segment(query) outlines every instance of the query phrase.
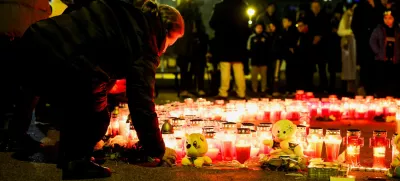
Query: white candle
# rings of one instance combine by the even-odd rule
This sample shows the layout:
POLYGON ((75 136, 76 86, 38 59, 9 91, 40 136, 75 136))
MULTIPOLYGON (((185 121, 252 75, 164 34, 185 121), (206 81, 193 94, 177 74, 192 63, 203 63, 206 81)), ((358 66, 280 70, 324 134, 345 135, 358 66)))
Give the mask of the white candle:
POLYGON ((207 154, 206 152, 206 156, 210 157, 212 160, 216 160, 219 152, 219 149, 217 148, 209 148, 207 154))
POLYGON ((256 157, 258 154, 260 150, 260 148, 254 147, 252 147, 251 150, 251 157, 256 157))

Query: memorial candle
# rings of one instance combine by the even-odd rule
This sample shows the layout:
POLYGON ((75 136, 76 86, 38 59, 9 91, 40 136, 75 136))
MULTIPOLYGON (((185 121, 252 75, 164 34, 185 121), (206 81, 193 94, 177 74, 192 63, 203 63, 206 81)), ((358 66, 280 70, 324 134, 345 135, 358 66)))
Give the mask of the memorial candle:
POLYGON ((235 147, 236 153, 236 160, 243 164, 250 158, 251 154, 251 133, 250 129, 246 128, 239 128, 238 130, 235 147))
POLYGON ((272 140, 272 136, 271 129, 272 124, 261 123, 258 127, 257 125, 257 138, 260 145, 261 145, 260 150, 261 148, 261 153, 265 154, 269 154, 269 153, 271 149, 270 147, 263 144, 264 140, 272 140))
POLYGON ((340 135, 340 130, 338 129, 327 129, 326 132, 324 139, 326 150, 326 161, 331 162, 336 161, 339 155, 340 147, 341 141, 342 143, 342 138, 340 135))
POLYGON ((323 140, 323 129, 321 128, 310 128, 310 132, 308 136, 307 135, 307 140, 310 147, 314 150, 315 150, 315 158, 321 158, 322 154, 323 140))
POLYGON ((387 132, 384 130, 377 130, 373 131, 373 136, 374 137, 370 138, 370 147, 373 148, 373 167, 376 168, 386 168, 385 158, 386 152, 386 147, 390 146, 389 142, 390 142, 388 138, 387 140, 387 132))
POLYGON ((344 142, 346 146, 346 162, 353 166, 359 166, 360 162, 360 149, 364 144, 364 138, 361 137, 361 131, 357 129, 350 129, 348 130, 347 131, 347 135, 344 142))
POLYGON ((235 150, 234 145, 236 138, 236 133, 237 127, 236 123, 232 123, 228 122, 229 123, 223 123, 223 128, 224 134, 223 134, 221 147, 222 159, 225 161, 231 161, 235 159, 235 150))
POLYGON ((361 103, 357 105, 355 115, 355 119, 356 119, 360 120, 365 119, 367 110, 367 106, 365 104, 361 103))
POLYGON ((367 115, 367 119, 369 120, 373 120, 373 119, 376 115, 376 104, 372 102, 368 104, 370 105, 369 106, 367 115))
POLYGON ((207 151, 206 156, 208 156, 214 161, 216 161, 220 152, 220 145, 218 141, 214 138, 215 136, 215 132, 208 132, 204 134, 207 140, 208 146, 208 153, 207 151))
POLYGON ((324 117, 329 117, 329 112, 330 104, 329 99, 325 98, 323 98, 321 104, 321 116, 324 117))

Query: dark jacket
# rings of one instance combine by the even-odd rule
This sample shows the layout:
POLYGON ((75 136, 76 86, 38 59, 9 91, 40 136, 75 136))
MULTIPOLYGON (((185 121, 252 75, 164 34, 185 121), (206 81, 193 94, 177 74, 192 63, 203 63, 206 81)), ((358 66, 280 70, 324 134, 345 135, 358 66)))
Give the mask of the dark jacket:
POLYGON ((199 32, 201 32, 205 31, 205 29, 202 20, 201 14, 199 8, 197 4, 193 2, 190 3, 186 2, 182 2, 177 8, 183 17, 184 18, 185 26, 185 33, 183 37, 178 40, 177 41, 174 46, 174 52, 179 56, 192 56, 194 52, 193 49, 193 44, 194 36, 193 29, 195 25, 199 32))
MULTIPOLYGON (((370 39, 370 45, 372 50, 375 55, 375 60, 378 60, 383 61, 387 60, 386 55, 386 30, 384 25, 378 25, 378 26, 373 32, 370 39)), ((397 64, 398 63, 400 63, 400 25, 397 24, 397 26, 394 26, 395 43, 394 50, 394 58, 393 62, 397 64)))
POLYGON ((221 60, 219 61, 230 62, 240 62, 244 61, 247 57, 247 53, 246 44, 251 32, 248 26, 248 15, 246 14, 247 8, 247 4, 242 0, 225 0, 221 2, 216 4, 214 8, 213 14, 209 23, 211 28, 215 31, 215 35, 214 39, 216 48, 218 52, 219 57, 213 57, 221 60))
MULTIPOLYGON (((104 89, 104 84, 111 82, 109 80, 127 78, 127 93, 129 108, 133 124, 137 132, 140 141, 149 156, 163 157, 165 146, 160 132, 153 98, 156 69, 159 63, 159 56, 156 36, 162 20, 146 15, 131 5, 123 2, 111 0, 96 0, 74 12, 38 22, 31 26, 23 36, 21 46, 26 56, 20 60, 23 73, 39 72, 48 71, 40 77, 23 77, 23 80, 36 82, 41 81, 56 83, 73 76, 76 80, 92 81, 93 97, 97 102, 93 102, 95 111, 100 111, 107 106, 107 102, 102 101, 107 94, 96 94, 96 89, 104 89)), ((44 84, 43 90, 53 88, 49 85, 44 84)))
POLYGON ((286 30, 282 28, 282 29, 279 33, 279 40, 280 42, 278 43, 279 49, 279 59, 283 59, 287 61, 291 61, 292 57, 293 59, 293 54, 290 50, 290 48, 293 48, 293 50, 296 46, 297 41, 298 37, 298 32, 297 30, 293 25, 286 30))
POLYGON ((259 24, 263 24, 265 29, 270 23, 272 23, 278 28, 279 26, 277 25, 280 25, 280 21, 275 12, 271 17, 268 13, 269 12, 264 12, 259 15, 258 16, 256 20, 256 23, 259 24))
POLYGON ((268 65, 268 44, 268 37, 265 33, 257 34, 255 33, 251 35, 248 40, 247 48, 249 51, 249 55, 251 59, 251 65, 254 66, 259 66, 268 65))
POLYGON ((309 64, 311 63, 310 59, 310 55, 313 47, 313 40, 314 36, 313 36, 308 33, 299 33, 298 40, 297 38, 296 46, 294 52, 296 58, 297 59, 293 61, 293 64, 299 65, 300 64, 309 64))

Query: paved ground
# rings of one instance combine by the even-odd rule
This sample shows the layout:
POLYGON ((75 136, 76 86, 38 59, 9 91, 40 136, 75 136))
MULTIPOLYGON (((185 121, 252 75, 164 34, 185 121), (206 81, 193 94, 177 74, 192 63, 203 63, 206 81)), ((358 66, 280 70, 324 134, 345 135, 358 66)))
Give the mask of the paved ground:
MULTIPOLYGON (((237 169, 215 169, 211 167, 199 169, 183 167, 165 168, 166 167, 156 168, 146 168, 110 161, 105 164, 115 172, 111 178, 98 180, 105 180, 116 181, 127 180, 132 181, 136 180, 153 181, 207 181, 215 181, 236 180, 240 181, 247 180, 265 180, 272 181, 277 180, 281 181, 286 180, 305 180, 305 178, 297 178, 289 176, 285 176, 285 173, 279 172, 270 172, 259 170, 237 169)), ((43 181, 51 181, 60 180, 61 176, 61 171, 53 164, 26 162, 16 160, 11 157, 12 153, 0 153, 0 181, 9 181, 13 180, 20 181, 28 181, 32 180, 43 181)), ((369 146, 368 141, 372 134, 372 131, 376 129, 386 129, 391 137, 395 129, 395 123, 382 123, 366 121, 344 121, 340 122, 312 122, 312 126, 327 128, 340 128, 344 137, 346 129, 355 128, 361 129, 365 140, 365 145, 361 150, 361 159, 364 166, 372 165, 372 150, 369 146)), ((357 180, 365 180, 372 177, 383 176, 383 174, 375 173, 359 172, 350 174, 357 176, 357 180)), ((174 101, 178 100, 175 93, 160 94, 157 102, 162 103, 169 101, 174 101)), ((39 132, 33 126, 30 132, 38 139, 45 135, 39 132)), ((391 148, 387 152, 387 162, 390 162, 391 148)))

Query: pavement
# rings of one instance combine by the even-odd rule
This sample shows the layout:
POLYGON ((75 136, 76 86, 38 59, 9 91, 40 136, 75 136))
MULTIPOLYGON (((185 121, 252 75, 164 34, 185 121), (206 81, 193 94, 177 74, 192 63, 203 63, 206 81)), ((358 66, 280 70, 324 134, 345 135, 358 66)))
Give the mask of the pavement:
MULTIPOLYGON (((180 166, 172 167, 147 168, 114 161, 106 161, 105 166, 110 167, 114 172, 112 178, 100 179, 95 180, 119 181, 126 180, 133 181, 137 180, 144 181, 223 181, 244 181, 248 180, 255 181, 261 180, 266 181, 307 180, 305 177, 300 177, 286 176, 284 172, 274 172, 262 170, 246 169, 222 169, 214 167, 205 167, 198 169, 190 167, 184 167, 180 166)), ((61 171, 57 169, 55 164, 41 163, 39 159, 34 162, 20 161, 13 158, 11 153, 0 153, 0 181, 50 181, 61 180, 61 171)), ((354 128, 362 130, 362 135, 365 139, 365 145, 361 150, 361 164, 364 166, 370 166, 372 163, 372 148, 369 147, 369 139, 372 135, 372 131, 378 129, 387 129, 390 139, 395 130, 395 123, 385 123, 361 120, 344 120, 336 122, 311 122, 311 126, 315 127, 330 128, 339 128, 342 132, 342 136, 345 136, 345 130, 354 128)), ((351 172, 350 175, 356 176, 357 180, 367 180, 376 177, 384 177, 383 173, 361 172, 351 172)), ((160 94, 156 102, 159 103, 164 103, 172 101, 179 101, 174 92, 160 94)), ((36 139, 42 139, 45 135, 38 128, 32 125, 29 133, 36 139)), ((388 165, 391 160, 391 149, 387 149, 386 160, 388 165)))

